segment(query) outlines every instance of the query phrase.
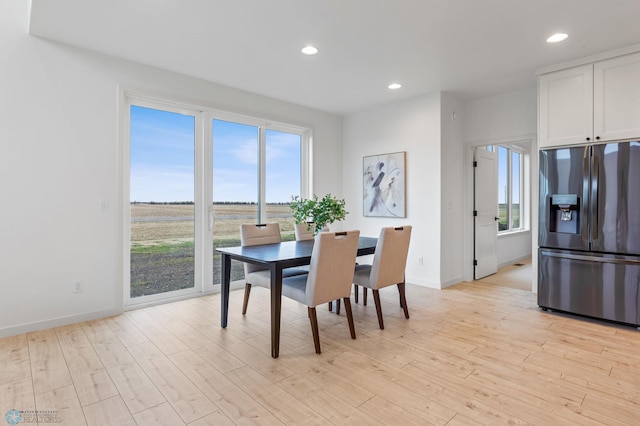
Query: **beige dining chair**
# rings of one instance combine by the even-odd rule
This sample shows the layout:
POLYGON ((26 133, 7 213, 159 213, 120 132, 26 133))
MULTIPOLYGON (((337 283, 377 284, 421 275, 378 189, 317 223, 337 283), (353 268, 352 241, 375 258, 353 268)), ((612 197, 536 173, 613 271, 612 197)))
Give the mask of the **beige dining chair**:
POLYGON ((308 274, 283 278, 282 285, 282 295, 299 302, 307 306, 316 354, 321 352, 316 311, 316 306, 338 299, 343 299, 352 340, 356 338, 353 317, 350 302, 351 285, 353 281, 354 267, 358 246, 359 230, 344 232, 323 232, 316 236, 311 258, 308 274))
MULTIPOLYGON (((295 225, 295 235, 296 241, 311 240, 315 238, 314 234, 315 232, 315 223, 302 223, 295 225)), ((336 312, 339 316, 340 310, 341 303, 339 298, 336 302, 336 312)), ((328 307, 329 311, 333 311, 333 302, 329 302, 328 307)), ((322 232, 328 232, 329 228, 325 226, 322 230, 322 232)), ((301 266, 300 269, 306 269, 308 272, 308 266, 301 266)), ((357 291, 357 286, 355 286, 356 290, 356 303, 358 302, 357 291)))
MULTIPOLYGON (((282 240, 280 231, 280 227, 278 223, 268 223, 264 224, 241 224, 241 246, 252 246, 256 245, 280 243, 282 240)), ((271 277, 270 270, 262 266, 244 262, 245 282, 245 288, 242 314, 245 315, 246 313, 252 285, 257 285, 263 287, 270 288, 271 277)), ((296 268, 288 268, 283 270, 283 277, 303 274, 307 271, 296 268)))
POLYGON ((405 290, 405 271, 412 226, 407 225, 399 227, 386 227, 381 230, 377 243, 372 264, 356 265, 353 284, 363 286, 363 304, 366 305, 366 290, 372 288, 380 330, 384 328, 379 293, 379 289, 393 285, 397 285, 400 297, 400 304, 404 311, 405 318, 409 319, 405 290))

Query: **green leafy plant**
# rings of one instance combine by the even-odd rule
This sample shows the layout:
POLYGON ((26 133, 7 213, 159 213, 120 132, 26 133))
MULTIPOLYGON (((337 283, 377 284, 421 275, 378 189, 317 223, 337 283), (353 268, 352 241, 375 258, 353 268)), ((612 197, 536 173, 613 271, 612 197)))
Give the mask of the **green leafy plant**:
POLYGON ((343 220, 348 213, 345 208, 345 203, 344 199, 339 199, 329 194, 320 199, 315 195, 310 199, 305 199, 298 196, 293 196, 290 206, 294 220, 297 224, 306 223, 311 227, 311 224, 315 224, 315 235, 326 226, 334 222, 343 220))

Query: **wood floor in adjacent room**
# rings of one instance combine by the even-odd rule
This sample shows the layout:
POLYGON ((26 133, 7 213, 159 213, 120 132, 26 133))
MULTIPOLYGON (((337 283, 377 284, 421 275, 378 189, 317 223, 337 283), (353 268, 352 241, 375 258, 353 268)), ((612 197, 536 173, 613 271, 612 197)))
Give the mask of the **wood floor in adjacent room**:
POLYGON ((465 425, 528 424, 551 425, 637 425, 640 421, 640 332, 632 328, 539 311, 531 292, 479 282, 460 284, 441 291, 407 285, 411 320, 403 319, 394 287, 381 291, 386 329, 378 330, 374 306, 353 305, 358 339, 351 341, 344 312, 338 316, 318 307, 322 355, 315 355, 306 307, 284 299, 280 359, 270 358, 268 290, 254 288, 246 318, 240 314, 243 291, 232 291, 228 329, 219 328, 219 294, 127 312, 120 316, 0 339, 0 407, 3 417, 9 409, 50 413, 67 425, 187 424, 194 425, 271 424, 304 425, 465 425))
POLYGON ((531 258, 528 258, 510 265, 507 265, 499 269, 497 273, 483 278, 479 280, 480 282, 518 289, 531 291, 532 287, 532 267, 531 258))

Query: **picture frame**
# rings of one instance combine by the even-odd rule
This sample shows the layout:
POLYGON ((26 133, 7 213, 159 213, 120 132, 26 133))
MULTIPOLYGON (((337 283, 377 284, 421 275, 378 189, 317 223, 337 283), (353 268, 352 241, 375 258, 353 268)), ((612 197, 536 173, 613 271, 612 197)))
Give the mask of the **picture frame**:
POLYGON ((402 218, 406 217, 406 151, 367 156, 363 157, 363 216, 368 217, 391 217, 402 218))

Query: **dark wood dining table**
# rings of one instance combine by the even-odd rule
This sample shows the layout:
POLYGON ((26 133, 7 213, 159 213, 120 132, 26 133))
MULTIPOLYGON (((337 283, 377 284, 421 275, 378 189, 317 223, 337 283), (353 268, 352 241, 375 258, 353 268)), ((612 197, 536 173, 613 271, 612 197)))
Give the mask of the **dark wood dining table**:
MULTIPOLYGON (((293 241, 262 245, 215 248, 221 255, 221 327, 226 329, 228 321, 231 259, 261 265, 270 270, 271 276, 270 288, 271 310, 271 353, 273 358, 277 358, 279 354, 282 284, 282 271, 287 268, 310 264, 314 240, 307 240, 303 241, 293 241)), ((373 254, 377 243, 377 238, 367 237, 359 237, 357 256, 373 254)))

